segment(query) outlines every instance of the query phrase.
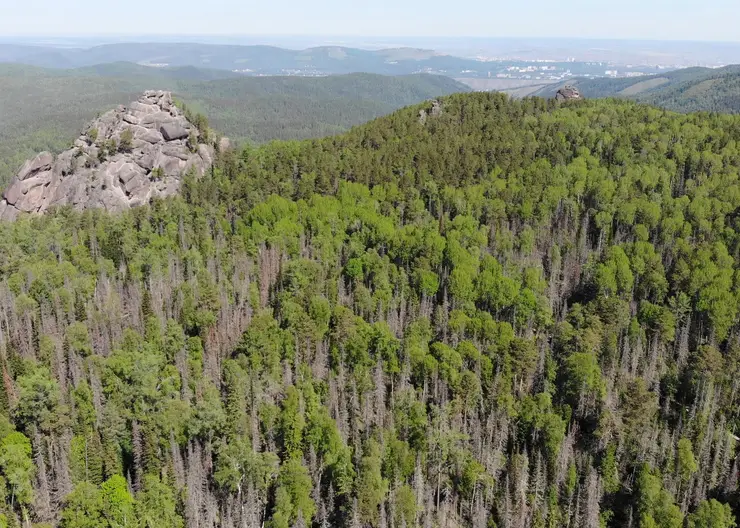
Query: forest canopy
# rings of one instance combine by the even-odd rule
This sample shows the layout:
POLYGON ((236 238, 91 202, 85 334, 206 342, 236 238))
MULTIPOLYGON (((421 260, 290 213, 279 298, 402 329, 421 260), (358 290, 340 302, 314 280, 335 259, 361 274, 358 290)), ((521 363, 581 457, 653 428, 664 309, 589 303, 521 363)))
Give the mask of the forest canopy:
POLYGON ((734 527, 739 505, 737 439, 740 390, 739 292, 740 118, 711 114, 680 115, 623 101, 581 101, 561 105, 540 99, 511 100, 502 95, 478 93, 443 97, 438 113, 426 102, 328 139, 274 143, 221 154, 213 172, 184 182, 182 196, 116 215, 68 210, 0 225, 0 454, 1 526, 123 527, 372 527, 451 526, 496 527, 734 527))

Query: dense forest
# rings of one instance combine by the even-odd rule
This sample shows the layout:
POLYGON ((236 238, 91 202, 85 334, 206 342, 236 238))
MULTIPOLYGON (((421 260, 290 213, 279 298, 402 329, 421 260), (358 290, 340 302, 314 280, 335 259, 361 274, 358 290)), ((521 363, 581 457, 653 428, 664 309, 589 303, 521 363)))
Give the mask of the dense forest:
POLYGON ((261 143, 275 139, 286 140, 314 138, 343 132, 350 128, 408 105, 419 103, 430 98, 468 90, 465 86, 447 77, 428 75, 387 76, 362 74, 316 78, 286 77, 243 77, 230 72, 190 68, 155 68, 126 63, 118 63, 73 70, 50 70, 18 65, 0 65, 0 189, 10 181, 24 161, 42 151, 61 152, 70 146, 90 120, 120 104, 127 104, 137 99, 142 91, 154 88, 170 90, 180 99, 206 115, 217 130, 237 142, 261 143))
POLYGON ((277 143, 221 154, 216 168, 200 180, 186 179, 181 196, 118 215, 66 210, 0 225, 0 503, 0 526, 297 528, 530 527, 733 528, 739 505, 737 435, 740 420, 740 237, 740 118, 720 115, 680 115, 623 101, 579 101, 561 105, 541 99, 510 100, 504 95, 476 93, 445 97, 438 112, 428 103, 402 110, 333 138, 277 143))

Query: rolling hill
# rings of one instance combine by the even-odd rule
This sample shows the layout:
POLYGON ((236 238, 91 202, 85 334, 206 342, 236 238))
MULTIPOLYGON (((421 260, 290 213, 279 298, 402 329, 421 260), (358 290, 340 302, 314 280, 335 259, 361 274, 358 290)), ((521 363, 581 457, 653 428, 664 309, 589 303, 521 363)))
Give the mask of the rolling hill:
POLYGON ((173 67, 191 66, 231 71, 236 70, 255 75, 280 75, 300 70, 308 73, 323 75, 367 72, 392 75, 409 74, 427 69, 459 71, 477 69, 481 63, 474 60, 438 54, 432 51, 408 48, 370 50, 342 47, 319 47, 302 50, 294 50, 262 45, 245 46, 186 43, 129 43, 109 44, 86 48, 57 48, 0 43, 0 62, 11 62, 51 68, 76 68, 121 61, 152 65, 167 65, 173 67))
MULTIPOLYGON (((740 66, 734 65, 718 69, 702 68, 689 68, 655 75, 630 78, 606 79, 575 79, 567 83, 577 86, 583 95, 588 98, 618 97, 631 99, 679 112, 707 111, 726 113, 740 113, 740 66)), ((530 95, 550 97, 564 84, 553 84, 545 87, 530 95)))
POLYGON ((393 77, 367 74, 314 78, 288 77, 250 77, 234 76, 229 73, 190 67, 172 68, 151 68, 129 63, 115 63, 70 70, 53 70, 10 64, 0 66, 0 185, 4 185, 24 160, 43 150, 59 151, 67 147, 78 135, 83 125, 101 112, 136 99, 142 91, 153 88, 171 90, 190 107, 208 115, 214 128, 235 140, 261 142, 277 139, 302 139, 337 133, 401 107, 433 97, 470 89, 448 77, 419 75, 393 77))

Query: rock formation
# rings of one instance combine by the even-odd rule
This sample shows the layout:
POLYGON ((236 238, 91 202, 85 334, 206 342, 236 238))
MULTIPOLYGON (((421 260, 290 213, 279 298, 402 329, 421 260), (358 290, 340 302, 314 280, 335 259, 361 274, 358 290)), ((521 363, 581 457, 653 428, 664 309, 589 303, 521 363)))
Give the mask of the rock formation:
POLYGON ((419 114, 419 121, 421 125, 425 124, 428 116, 434 117, 438 117, 442 113, 442 109, 441 102, 435 99, 430 101, 432 106, 427 109, 422 109, 419 114))
POLYGON ((154 197, 165 197, 178 193, 182 178, 190 171, 201 176, 212 163, 214 148, 202 142, 200 133, 173 103, 170 92, 148 91, 137 101, 106 113, 91 123, 72 148, 56 156, 45 152, 26 162, 3 194, 3 199, 0 203, 0 219, 13 220, 21 213, 41 213, 54 206, 70 205, 76 209, 101 208, 111 211, 118 211, 146 203, 154 197))
POLYGON ((571 85, 566 85, 558 90, 556 94, 556 100, 559 102, 564 102, 564 101, 581 99, 582 97, 579 90, 575 87, 571 85))

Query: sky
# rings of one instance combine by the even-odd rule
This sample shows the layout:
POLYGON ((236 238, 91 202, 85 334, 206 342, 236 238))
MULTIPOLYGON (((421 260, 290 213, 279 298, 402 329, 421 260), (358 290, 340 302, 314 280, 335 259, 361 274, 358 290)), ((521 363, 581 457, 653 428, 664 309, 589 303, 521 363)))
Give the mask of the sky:
POLYGON ((0 0, 0 36, 31 35, 35 36, 125 34, 261 35, 343 35, 347 36, 530 37, 568 37, 669 40, 740 41, 737 25, 740 20, 740 0, 381 0, 176 0, 0 0))

